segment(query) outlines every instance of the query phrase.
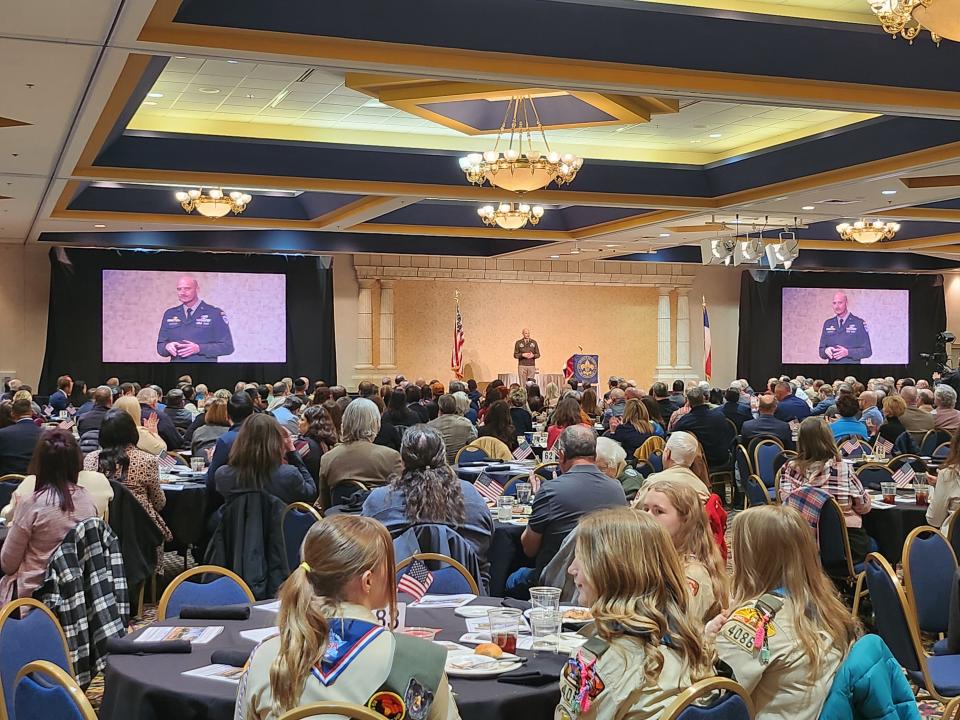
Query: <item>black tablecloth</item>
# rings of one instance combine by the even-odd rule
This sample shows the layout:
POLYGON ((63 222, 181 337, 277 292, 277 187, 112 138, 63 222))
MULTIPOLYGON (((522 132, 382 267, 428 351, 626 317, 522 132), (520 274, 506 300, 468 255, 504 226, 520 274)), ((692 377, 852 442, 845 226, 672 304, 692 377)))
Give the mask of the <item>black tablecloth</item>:
POLYGON ((494 520, 495 527, 488 553, 490 564, 490 571, 489 592, 491 596, 500 597, 504 596, 506 581, 510 574, 521 567, 535 567, 535 558, 527 558, 523 552, 520 539, 525 526, 504 523, 494 520))
POLYGON ((206 510, 207 498, 205 485, 198 483, 179 483, 176 490, 164 485, 166 504, 161 514, 173 536, 174 542, 178 547, 184 548, 202 544, 205 534, 206 510))
POLYGON ((911 531, 918 527, 926 525, 926 506, 919 506, 914 503, 903 503, 898 502, 895 507, 887 509, 875 509, 863 516, 863 530, 877 542, 880 553, 894 566, 901 561, 904 542, 911 531))
MULTIPOLYGON (((101 720, 232 720, 237 690, 237 686, 219 681, 183 676, 181 672, 208 665, 213 652, 225 649, 252 651, 255 644, 240 637, 240 631, 269 626, 276 621, 277 614, 254 609, 248 621, 169 620, 164 625, 197 626, 224 625, 225 631, 207 645, 193 645, 193 653, 186 655, 162 654, 141 656, 117 655, 109 657, 105 673, 104 697, 99 716, 101 720)), ((549 720, 559 699, 559 684, 533 687, 499 683, 494 679, 474 679, 450 678, 461 717, 465 720, 549 720)), ((455 641, 465 632, 464 620, 454 615, 453 609, 422 610, 408 607, 406 615, 407 625, 442 628, 437 639, 455 641)), ((537 659, 560 670, 566 655, 542 656, 537 659)), ((481 597, 473 604, 498 605, 499 599, 481 597)), ((525 657, 533 654, 522 650, 517 653, 525 657)))

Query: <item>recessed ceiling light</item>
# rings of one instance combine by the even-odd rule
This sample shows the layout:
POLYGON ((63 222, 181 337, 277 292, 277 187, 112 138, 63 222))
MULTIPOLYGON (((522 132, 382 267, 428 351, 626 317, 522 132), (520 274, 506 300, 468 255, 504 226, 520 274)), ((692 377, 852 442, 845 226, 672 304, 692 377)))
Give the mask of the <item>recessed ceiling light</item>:
POLYGON ((615 130, 616 133, 621 133, 625 131, 626 129, 626 127, 620 127, 615 130))
POLYGON ((559 257, 559 255, 550 255, 552 256, 548 256, 552 259, 558 259, 559 257))
POLYGON ((881 193, 883 195, 895 195, 897 192, 897 190, 882 190, 881 193))
POLYGON ((227 60, 227 63, 230 64, 238 64, 238 61, 234 60, 227 60))
POLYGON ((204 94, 219 94, 221 90, 217 88, 201 87, 197 91, 204 94))
POLYGON ((145 101, 141 103, 143 104, 142 105, 150 106, 154 106, 158 104, 154 101, 145 101))
POLYGON ((661 233, 660 232, 659 237, 664 238, 669 237, 672 235, 669 233, 661 233))
POLYGON ((781 196, 774 198, 774 201, 782 201, 788 199, 788 196, 781 196))
POLYGON ((689 141, 692 142, 690 143, 697 144, 703 142, 699 139, 694 139, 689 141))
POLYGON ((146 97, 155 98, 160 98, 164 97, 164 94, 159 92, 149 92, 146 97))
POLYGON ((618 247, 621 245, 617 244, 606 244, 606 247, 611 248, 618 247))
POLYGON ((805 205, 807 206, 802 206, 802 210, 809 211, 816 209, 815 208, 815 206, 811 205, 805 205))
POLYGON ((721 133, 710 133, 708 137, 715 139, 723 137, 721 133))
POLYGON ((575 250, 571 250, 570 253, 571 255, 575 255, 580 254, 580 250, 578 249, 573 249, 575 250))
POLYGON ((246 95, 245 93, 245 98, 250 99, 255 99, 256 96, 255 95, 251 93, 247 93, 246 95))
POLYGON ((98 229, 102 229, 106 227, 106 225, 104 224, 94 224, 93 227, 98 229))
POLYGON ((175 56, 175 59, 186 59, 186 56, 175 56))

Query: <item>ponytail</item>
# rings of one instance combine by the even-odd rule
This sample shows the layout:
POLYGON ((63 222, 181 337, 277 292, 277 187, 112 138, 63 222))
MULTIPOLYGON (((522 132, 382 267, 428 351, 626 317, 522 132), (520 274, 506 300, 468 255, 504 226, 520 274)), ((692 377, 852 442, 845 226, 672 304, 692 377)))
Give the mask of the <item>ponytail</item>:
POLYGON ((310 670, 321 658, 326 646, 329 633, 329 623, 324 611, 332 608, 333 604, 328 598, 316 594, 310 578, 311 573, 302 566, 296 568, 279 590, 280 609, 278 623, 280 630, 280 650, 270 668, 269 676, 273 699, 272 713, 278 716, 298 705, 310 670))

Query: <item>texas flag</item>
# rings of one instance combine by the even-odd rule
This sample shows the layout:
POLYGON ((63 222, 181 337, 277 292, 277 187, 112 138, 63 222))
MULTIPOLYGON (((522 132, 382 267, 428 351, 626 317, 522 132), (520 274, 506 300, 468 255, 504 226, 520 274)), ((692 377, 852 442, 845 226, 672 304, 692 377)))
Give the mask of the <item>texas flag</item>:
POLYGON ((712 371, 712 340, 707 307, 704 296, 702 303, 703 313, 704 358, 704 376, 707 381, 711 381, 712 371))

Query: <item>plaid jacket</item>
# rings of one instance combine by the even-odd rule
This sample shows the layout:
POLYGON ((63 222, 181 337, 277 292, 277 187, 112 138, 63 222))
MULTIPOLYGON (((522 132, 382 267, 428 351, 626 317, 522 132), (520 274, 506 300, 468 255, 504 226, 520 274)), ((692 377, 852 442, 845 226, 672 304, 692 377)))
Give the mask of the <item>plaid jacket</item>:
POLYGON ((779 491, 781 501, 786 502, 788 497, 798 489, 806 487, 820 488, 834 497, 843 511, 845 522, 848 527, 862 527, 861 515, 870 511, 871 499, 849 464, 831 459, 816 467, 806 476, 802 475, 792 460, 783 467, 779 491))
POLYGON ((33 596, 50 608, 57 617, 65 633, 77 682, 84 688, 102 670, 106 660, 105 644, 109 638, 123 636, 130 612, 127 585, 118 538, 108 525, 98 518, 87 518, 69 532, 51 557, 43 583, 33 596))
POLYGON ((799 487, 784 499, 784 505, 792 507, 800 512, 813 530, 817 529, 822 508, 831 495, 821 488, 813 487, 799 487))

